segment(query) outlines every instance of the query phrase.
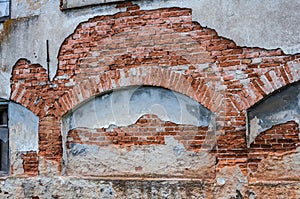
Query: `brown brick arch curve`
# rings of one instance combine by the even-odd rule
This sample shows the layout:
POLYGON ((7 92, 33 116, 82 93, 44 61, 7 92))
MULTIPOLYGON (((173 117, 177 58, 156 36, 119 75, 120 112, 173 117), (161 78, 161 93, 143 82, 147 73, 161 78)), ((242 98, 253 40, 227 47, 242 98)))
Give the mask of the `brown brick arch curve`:
POLYGON ((172 70, 159 67, 140 67, 136 68, 131 68, 124 70, 120 70, 110 71, 103 73, 98 76, 92 77, 79 82, 70 90, 66 93, 58 100, 57 104, 61 109, 57 114, 62 116, 71 110, 79 106, 87 100, 102 93, 115 89, 124 88, 130 86, 134 86, 145 85, 161 87, 183 94, 190 97, 204 106, 213 112, 216 112, 220 110, 222 95, 208 87, 207 85, 202 82, 192 85, 193 79, 180 73, 172 71, 172 70))
MULTIPOLYGON (((60 111, 64 114, 89 98, 106 91, 127 86, 138 85, 150 85, 162 87, 170 89, 186 95, 194 99, 213 112, 219 111, 221 102, 223 98, 219 91, 209 83, 210 78, 207 78, 202 74, 193 70, 200 64, 207 64, 207 67, 215 62, 215 57, 207 49, 208 41, 217 37, 228 45, 235 45, 234 43, 218 37, 215 31, 207 28, 202 28, 198 23, 192 22, 191 9, 179 8, 166 8, 164 9, 145 11, 139 10, 132 12, 119 13, 109 16, 101 16, 90 19, 88 21, 80 23, 72 34, 66 38, 62 45, 58 56, 59 62, 58 71, 54 81, 59 81, 67 75, 66 82, 68 78, 73 80, 74 87, 70 87, 56 103, 56 107, 61 107, 62 111, 57 110, 57 115, 60 111), (185 72, 189 67, 193 68, 189 72, 185 72)), ((218 74, 212 74, 217 79, 218 74)), ((220 85, 222 83, 217 80, 220 85)))
POLYGON ((251 81, 248 87, 255 95, 248 95, 246 98, 248 99, 248 103, 244 105, 244 109, 246 110, 250 108, 258 103, 266 97, 291 84, 294 83, 298 82, 300 79, 300 62, 298 59, 291 61, 284 64, 276 68, 272 69, 256 78, 251 81))

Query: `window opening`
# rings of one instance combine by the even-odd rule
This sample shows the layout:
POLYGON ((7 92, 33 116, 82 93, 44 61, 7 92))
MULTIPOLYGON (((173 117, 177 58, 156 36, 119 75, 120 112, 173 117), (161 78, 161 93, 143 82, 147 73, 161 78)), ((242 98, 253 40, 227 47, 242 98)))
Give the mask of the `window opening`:
POLYGON ((8 106, 6 105, 0 105, 0 175, 6 174, 8 173, 9 163, 9 158, 8 154, 9 150, 8 129, 8 106))
POLYGON ((10 15, 10 0, 0 0, 0 21, 3 21, 7 19, 10 15))

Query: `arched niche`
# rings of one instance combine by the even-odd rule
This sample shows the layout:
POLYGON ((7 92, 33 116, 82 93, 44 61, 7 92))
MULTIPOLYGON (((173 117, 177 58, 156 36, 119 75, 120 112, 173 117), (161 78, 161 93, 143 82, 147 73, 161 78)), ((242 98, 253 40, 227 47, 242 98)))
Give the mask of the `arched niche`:
POLYGON ((97 128, 107 128, 111 125, 122 126, 127 126, 133 124, 144 114, 154 114, 163 120, 181 124, 188 124, 198 126, 208 126, 211 117, 211 113, 208 109, 189 97, 167 89, 157 87, 145 86, 141 86, 137 87, 129 87, 125 89, 120 89, 109 92, 103 95, 96 96, 91 99, 64 117, 64 121, 68 123, 69 129, 73 129, 78 127, 97 128))
POLYGON ((65 173, 69 175, 97 176, 120 175, 164 175, 168 174, 176 176, 186 175, 205 176, 207 172, 212 174, 215 162, 215 158, 208 152, 213 148, 211 140, 211 136, 206 136, 212 131, 214 124, 214 116, 212 112, 191 98, 176 92, 159 87, 143 86, 137 87, 129 87, 109 92, 102 95, 96 96, 63 117, 63 137, 64 151, 65 173))
POLYGON ((247 110, 248 130, 247 128, 248 142, 248 147, 252 143, 259 134, 271 128, 276 125, 285 123, 291 121, 295 121, 299 126, 300 110, 300 82, 295 82, 297 83, 290 84, 274 92, 269 95, 247 110))

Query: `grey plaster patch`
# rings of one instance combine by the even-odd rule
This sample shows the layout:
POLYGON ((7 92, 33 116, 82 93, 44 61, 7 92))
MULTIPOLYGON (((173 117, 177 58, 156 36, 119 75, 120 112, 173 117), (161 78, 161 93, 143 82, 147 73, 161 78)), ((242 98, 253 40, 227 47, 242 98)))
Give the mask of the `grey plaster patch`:
POLYGON ((200 176, 204 177, 214 172, 215 157, 206 152, 195 154, 192 152, 185 151, 182 144, 177 141, 172 137, 166 137, 165 139, 166 145, 131 146, 129 150, 125 148, 121 148, 111 145, 105 147, 101 147, 90 145, 75 144, 71 146, 70 150, 67 151, 68 155, 67 174, 77 176, 92 176, 129 175, 141 175, 139 174, 148 175, 160 175, 185 176, 193 175, 195 178, 200 176), (86 148, 86 153, 80 156, 71 152, 76 148, 86 148))
POLYGON ((11 1, 12 5, 11 6, 11 18, 29 17, 33 16, 40 15, 42 10, 42 6, 46 4, 49 0, 20 0, 16 1, 11 1), (23 9, 21 13, 19 9, 23 9))
POLYGON ((250 125, 248 127, 248 145, 250 145, 260 133, 270 128, 275 125, 284 123, 290 121, 295 121, 299 126, 300 110, 300 82, 292 84, 285 88, 283 88, 276 92, 272 94, 261 102, 248 110, 247 115, 248 113, 248 120, 250 125))
POLYGON ((70 153, 74 156, 79 156, 77 155, 84 156, 85 156, 87 152, 87 147, 84 145, 79 144, 75 144, 71 143, 70 146, 70 150, 71 148, 70 153))
POLYGON ((198 126, 208 126, 211 119, 211 112, 194 100, 181 94, 166 89, 155 87, 146 87, 133 87, 120 90, 116 90, 111 93, 96 97, 78 108, 64 118, 65 122, 69 124, 68 130, 80 127, 97 128, 107 128, 112 125, 121 126, 127 126, 135 123, 139 118, 145 114, 154 114, 164 121, 170 121, 179 124, 188 124, 198 126))
POLYGON ((38 130, 39 118, 26 108, 18 104, 11 102, 10 101, 8 109, 9 119, 9 128, 10 150, 12 151, 38 151, 38 130))
POLYGON ((217 174, 216 178, 217 180, 217 185, 215 191, 215 197, 218 198, 236 198, 237 191, 241 193, 244 193, 246 189, 246 185, 248 182, 247 176, 244 175, 238 166, 234 166, 236 167, 225 167, 221 169, 220 170, 217 174))
POLYGON ((193 19, 200 22, 202 25, 217 29, 218 34, 234 40, 240 46, 258 47, 269 48, 267 49, 282 48, 287 53, 299 53, 299 42, 300 38, 296 29, 300 24, 298 20, 299 14, 297 10, 300 6, 300 2, 292 0, 282 1, 284 0, 268 0, 264 1, 256 0, 249 1, 243 0, 239 1, 233 0, 218 0, 214 1, 204 0, 194 0, 189 2, 193 9, 193 19), (264 22, 268 20, 268 24, 264 22))
POLYGON ((118 2, 125 1, 123 0, 63 0, 62 3, 62 8, 65 9, 76 8, 86 6, 88 6, 106 3, 118 2))
MULTIPOLYGON (((3 86, 1 83, 0 92, 0 98, 7 99, 9 99, 10 86, 9 85, 10 74, 6 71, 0 70, 0 81, 3 82, 3 86), (4 83, 4 82, 8 84, 7 85, 5 84, 4 83)), ((1 57, 0 60, 0 68, 2 67, 1 64, 1 57)), ((1 49, 1 45, 0 44, 0 49, 1 49)), ((1 54, 1 50, 0 51, 1 54)))

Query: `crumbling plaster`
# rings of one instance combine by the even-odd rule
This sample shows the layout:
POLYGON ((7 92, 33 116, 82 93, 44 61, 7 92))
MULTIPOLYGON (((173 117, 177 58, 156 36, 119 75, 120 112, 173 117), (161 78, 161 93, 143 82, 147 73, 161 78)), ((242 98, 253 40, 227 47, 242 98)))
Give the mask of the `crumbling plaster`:
POLYGON ((278 181, 282 180, 283 181, 289 179, 297 180, 300 176, 300 148, 297 148, 296 153, 292 153, 288 154, 289 153, 278 155, 271 155, 262 161, 257 170, 252 175, 251 181, 255 182, 261 181, 261 182, 278 180, 278 181))
MULTIPOLYGON (((144 10, 154 9, 164 7, 185 7, 193 9, 193 20, 198 21, 201 25, 216 29, 220 35, 231 39, 241 46, 255 46, 272 49, 275 48, 281 48, 287 53, 295 53, 300 52, 299 42, 300 40, 300 34, 298 34, 299 20, 299 12, 300 2, 291 0, 287 1, 280 0, 270 1, 263 1, 255 0, 251 1, 221 0, 216 1, 202 0, 193 0, 189 1, 175 0, 153 1, 134 1, 144 10)), ((2 24, 2 29, 1 34, 5 34, 1 42, 0 51, 0 65, 1 69, 0 74, 0 80, 4 86, 0 87, 0 97, 8 99, 10 91, 9 84, 9 78, 11 73, 12 67, 19 58, 25 58, 29 60, 33 63, 39 63, 45 67, 47 66, 46 57, 46 40, 49 40, 50 68, 50 77, 54 78, 57 67, 57 56, 61 45, 65 38, 72 33, 78 24, 94 16, 113 14, 124 10, 126 8, 115 8, 115 4, 108 4, 72 10, 61 11, 59 5, 59 0, 54 1, 42 0, 44 1, 12 0, 12 4, 11 15, 12 21, 6 22, 13 24, 9 31, 3 27, 9 27, 2 24)))
POLYGON ((183 144, 174 139, 174 136, 164 136, 165 145, 131 146, 129 150, 126 148, 121 148, 110 145, 101 147, 93 145, 79 144, 71 144, 69 150, 65 145, 67 135, 70 129, 81 128, 113 128, 119 126, 128 126, 135 123, 139 117, 145 114, 155 114, 160 118, 166 121, 170 121, 177 124, 185 124, 194 125, 195 131, 198 126, 208 126, 212 129, 215 123, 211 112, 194 100, 181 94, 166 89, 155 87, 143 86, 141 87, 130 87, 126 89, 116 90, 109 94, 96 97, 81 106, 65 117, 63 123, 63 135, 64 139, 63 143, 65 150, 64 159, 64 163, 66 167, 66 174, 74 176, 91 176, 124 175, 128 174, 132 175, 150 175, 187 176, 192 175, 193 178, 206 178, 214 175, 214 171, 216 158, 214 154, 210 154, 208 150, 204 150, 199 153, 191 151, 187 151, 183 144))
POLYGON ((211 180, 215 175, 215 170, 216 160, 216 156, 205 151, 198 153, 187 151, 182 144, 177 141, 171 136, 165 136, 165 145, 131 146, 129 150, 125 148, 121 149, 121 148, 110 145, 104 147, 100 147, 91 145, 78 144, 74 144, 70 150, 67 150, 68 156, 68 162, 66 170, 66 174, 72 176, 124 176, 128 175, 133 176, 139 176, 172 177, 188 177, 196 179, 207 179, 211 180))
POLYGON ((213 198, 213 190, 209 182, 194 180, 179 181, 175 179, 171 179, 167 181, 155 180, 151 181, 151 178, 142 180, 130 179, 115 179, 113 178, 100 180, 91 178, 81 179, 76 178, 56 177, 52 178, 44 177, 27 178, 26 180, 18 178, 13 178, 1 183, 0 186, 1 191, 0 196, 2 198, 15 198, 16 194, 20 198, 30 199, 33 198, 49 199, 68 198, 89 198, 93 199, 102 198, 108 199, 119 198, 150 198, 154 199, 163 198, 213 198))

